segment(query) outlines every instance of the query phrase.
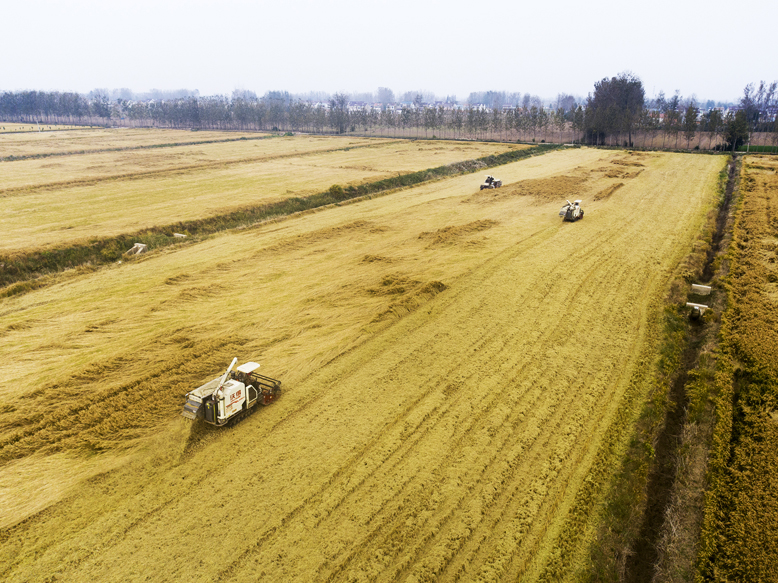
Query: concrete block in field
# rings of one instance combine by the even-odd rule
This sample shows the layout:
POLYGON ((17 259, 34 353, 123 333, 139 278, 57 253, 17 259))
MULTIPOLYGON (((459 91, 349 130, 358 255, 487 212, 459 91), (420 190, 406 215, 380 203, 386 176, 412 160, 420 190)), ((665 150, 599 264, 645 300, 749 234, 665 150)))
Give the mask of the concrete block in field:
POLYGON ((692 284, 692 293, 699 295, 710 295, 711 291, 711 287, 709 286, 700 285, 696 284, 692 284))
POLYGON ((186 238, 186 235, 184 234, 177 233, 173 233, 174 238, 186 238))
POLYGON ((147 245, 140 243, 135 243, 133 247, 124 254, 127 255, 138 255, 147 252, 147 245))

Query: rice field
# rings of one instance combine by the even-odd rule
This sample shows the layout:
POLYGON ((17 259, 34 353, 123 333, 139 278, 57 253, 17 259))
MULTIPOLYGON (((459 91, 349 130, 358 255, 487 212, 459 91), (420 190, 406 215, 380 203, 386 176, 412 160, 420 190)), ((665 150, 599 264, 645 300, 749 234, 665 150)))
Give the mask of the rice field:
MULTIPOLYGON (((195 144, 204 142, 236 140, 242 138, 262 138, 271 135, 254 132, 231 132, 176 130, 172 129, 158 130, 119 128, 91 128, 59 126, 52 126, 53 132, 44 131, 13 135, 4 135, 0 128, 0 158, 39 156, 57 156, 73 153, 97 152, 109 149, 134 149, 156 147, 165 144, 195 144)), ((0 127, 4 126, 8 129, 8 125, 3 123, 0 127)))
MULTIPOLYGON (((438 142, 419 142, 304 136, 297 136, 155 149, 98 153, 6 162, 0 175, 0 229, 4 234, 0 243, 0 254, 69 244, 96 237, 105 237, 225 213, 241 207, 275 202, 289 198, 309 195, 328 189, 332 184, 355 185, 405 173, 525 147, 517 145, 438 142)), ((154 133, 162 144, 168 139, 166 131, 154 133)))
MULTIPOLYGON (((629 385, 656 349, 654 327, 668 283, 713 204, 722 158, 577 149, 556 151, 489 170, 506 184, 499 190, 479 191, 480 175, 456 177, 212 237, 200 243, 77 274, 62 282, 0 301, 0 395, 4 404, 0 418, 0 577, 8 581, 60 580, 249 581, 534 581, 547 571, 578 493, 590 477, 605 432, 615 423, 629 385), (179 416, 185 392, 218 375, 234 357, 262 363, 261 373, 283 380, 282 399, 230 427, 216 430, 192 424, 179 416), (557 213, 565 198, 584 200, 585 219, 563 224, 557 213)), ((272 160, 279 174, 304 167, 312 190, 373 176, 477 156, 457 143, 380 143, 373 146, 272 160)), ((169 208, 155 215, 121 219, 112 229, 127 229, 127 221, 169 220, 169 208)), ((213 168, 200 172, 205 185, 225 179, 213 168)), ((203 185, 192 215, 208 212, 202 200, 211 195, 203 185)), ((586 566, 579 561, 563 566, 569 580, 586 566)), ((107 229, 100 213, 83 228, 107 229)), ((591 541, 589 527, 580 542, 580 558, 591 541)))
POLYGON ((7 133, 33 132, 41 134, 45 132, 59 132, 79 130, 91 130, 100 129, 89 126, 58 124, 17 123, 11 122, 0 122, 0 134, 7 133))

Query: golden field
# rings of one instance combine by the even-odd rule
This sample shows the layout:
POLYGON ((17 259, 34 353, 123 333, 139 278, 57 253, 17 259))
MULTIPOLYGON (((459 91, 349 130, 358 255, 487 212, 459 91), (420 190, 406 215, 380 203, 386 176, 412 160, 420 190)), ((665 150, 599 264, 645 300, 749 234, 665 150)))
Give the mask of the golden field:
MULTIPOLYGON (((31 131, 29 124, 15 124, 22 126, 29 133, 12 135, 3 135, 0 128, 0 158, 28 156, 56 156, 74 152, 97 152, 107 149, 135 149, 163 144, 194 144, 206 141, 224 141, 242 138, 256 138, 268 135, 254 132, 231 132, 176 130, 171 129, 159 130, 96 127, 91 128, 51 125, 52 131, 31 131)), ((7 130, 14 130, 3 122, 0 127, 5 126, 7 130)))
MULTIPOLYGON (((525 147, 517 145, 438 142, 417 142, 310 136, 295 136, 153 149, 98 153, 5 162, 0 177, 0 229, 4 234, 0 244, 0 254, 68 244, 95 237, 104 237, 228 212, 244 206, 263 204, 324 191, 333 184, 355 185, 405 173, 525 147)), ((160 143, 168 143, 168 132, 159 131, 154 134, 160 143)))
POLYGON ((778 490, 775 485, 778 467, 778 368, 775 357, 778 350, 778 260, 778 163, 773 156, 744 156, 740 187, 740 199, 733 229, 733 244, 729 256, 731 264, 727 285, 728 305, 722 319, 722 345, 715 377, 717 393, 716 404, 717 419, 711 449, 699 564, 700 580, 775 581, 778 577, 778 490))
MULTIPOLYGON (((626 390, 657 342, 651 331, 669 280, 716 199, 717 176, 724 162, 717 157, 576 149, 557 151, 488 170, 506 184, 500 190, 478 191, 481 175, 460 176, 216 236, 195 245, 172 248, 0 301, 0 394, 4 402, 0 424, 0 577, 5 580, 248 581, 535 581, 546 568, 577 493, 588 478, 604 432, 614 421, 626 390), (200 427, 178 417, 186 392, 221 373, 233 356, 262 363, 261 373, 283 380, 282 399, 227 428, 200 427), (585 219, 565 224, 556 214, 565 199, 583 198, 585 219)), ((402 142, 272 160, 279 176, 294 166, 311 181, 294 188, 321 191, 334 184, 476 157, 464 144, 402 142)), ((173 221, 168 208, 145 214, 136 205, 110 229, 127 230, 131 222, 173 221)), ((204 186, 193 202, 193 217, 221 208, 204 186)), ((201 172, 204 185, 223 181, 216 167, 201 172)), ((83 228, 110 230, 99 212, 83 228)), ((15 231, 17 248, 29 235, 15 231)), ((582 565, 567 565, 571 579, 582 565)))
MULTIPOLYGON (((0 134, 9 133, 28 133, 43 134, 47 132, 72 132, 82 130, 86 130, 93 131, 100 128, 89 126, 58 124, 19 123, 17 122, 0 122, 0 134)), ((19 136, 12 139, 15 142, 28 140, 28 136, 19 140, 19 136)), ((4 141, 1 136, 0 141, 4 141)))

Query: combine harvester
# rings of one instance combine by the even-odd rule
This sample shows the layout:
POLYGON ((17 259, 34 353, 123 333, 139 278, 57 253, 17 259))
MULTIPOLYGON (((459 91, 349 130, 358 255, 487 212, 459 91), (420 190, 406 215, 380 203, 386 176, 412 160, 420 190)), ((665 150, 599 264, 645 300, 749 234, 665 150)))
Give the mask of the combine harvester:
POLYGON ((493 189, 498 188, 502 186, 502 180, 497 179, 490 175, 488 175, 485 180, 484 183, 480 185, 480 190, 487 189, 493 189))
POLYGON ((560 209, 559 216, 563 216, 563 221, 568 221, 573 222, 583 218, 584 212, 580 205, 582 201, 580 200, 576 200, 572 203, 567 199, 567 204, 560 209))
POLYGON ((260 365, 254 362, 246 363, 232 370, 238 358, 234 358, 225 374, 187 393, 182 416, 192 420, 202 418, 207 423, 221 427, 246 412, 257 404, 268 405, 277 399, 281 386, 281 381, 255 373, 260 365))

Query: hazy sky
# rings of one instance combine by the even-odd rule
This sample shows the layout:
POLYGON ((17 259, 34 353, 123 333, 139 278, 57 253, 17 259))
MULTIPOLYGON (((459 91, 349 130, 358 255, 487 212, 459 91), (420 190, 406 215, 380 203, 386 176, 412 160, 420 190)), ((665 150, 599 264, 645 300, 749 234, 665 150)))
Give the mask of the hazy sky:
POLYGON ((423 90, 465 99, 471 91, 506 90, 552 97, 561 92, 587 95, 596 80, 630 70, 642 79, 648 98, 662 90, 718 100, 737 99, 746 83, 778 79, 778 54, 775 50, 776 0, 715 0, 595 1, 391 0, 382 3, 363 0, 218 0, 112 0, 12 0, 4 4, 0 42, 0 90, 67 90, 87 92, 95 88, 129 88, 136 92, 158 89, 198 89, 201 95, 228 94, 238 87, 262 94, 268 90, 347 92, 372 91, 383 85, 396 91, 423 90))

